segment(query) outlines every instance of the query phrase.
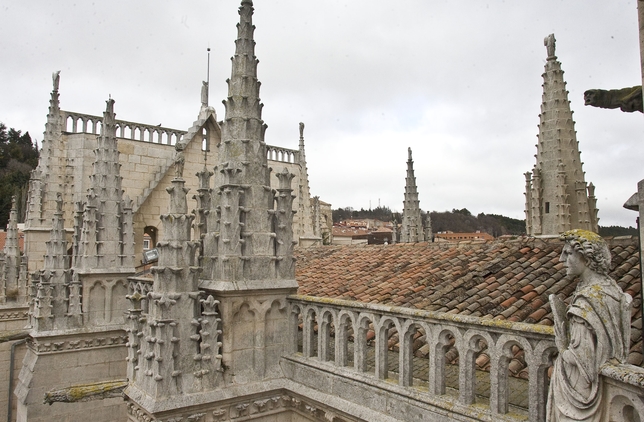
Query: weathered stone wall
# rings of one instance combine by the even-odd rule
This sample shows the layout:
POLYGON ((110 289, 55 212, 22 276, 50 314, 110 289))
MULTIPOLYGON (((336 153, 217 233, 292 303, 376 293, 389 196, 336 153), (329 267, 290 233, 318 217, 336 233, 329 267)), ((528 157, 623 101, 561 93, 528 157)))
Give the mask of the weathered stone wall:
MULTIPOLYGON (((124 192, 134 201, 135 211, 134 219, 135 241, 135 263, 139 263, 143 247, 143 231, 146 226, 153 226, 159 230, 157 239, 161 238, 161 228, 159 215, 166 212, 167 193, 165 189, 170 186, 174 174, 173 159, 176 153, 174 145, 163 144, 120 138, 118 142, 120 170, 124 192)), ((67 178, 70 183, 64 196, 65 202, 64 208, 65 226, 71 229, 73 225, 74 203, 84 199, 90 184, 90 178, 96 145, 96 135, 88 133, 65 133, 62 138, 67 145, 68 163, 67 178)), ((204 168, 204 155, 201 142, 196 139, 187 145, 184 151, 185 160, 184 175, 186 185, 190 190, 188 197, 188 209, 193 210, 198 205, 193 197, 197 192, 198 182, 195 174, 204 168)), ((292 162, 277 160, 269 160, 268 164, 273 170, 271 174, 271 185, 274 189, 279 185, 276 173, 286 169, 296 175, 292 183, 296 197, 293 206, 295 210, 300 209, 300 192, 309 190, 302 187, 307 181, 301 177, 302 167, 291 157, 292 162)), ((30 257, 29 266, 30 271, 42 268, 42 258, 46 252, 45 243, 49 238, 49 230, 37 231, 31 230, 26 240, 26 253, 30 257)), ((312 233, 312 221, 297 213, 294 217, 294 236, 296 240, 307 230, 312 233)), ((211 172, 217 161, 217 147, 212 147, 207 156, 206 166, 211 172)), ((211 139, 211 145, 219 140, 211 139)), ((305 204, 310 203, 307 197, 305 204)), ((67 241, 71 241, 71 233, 67 241)))
MULTIPOLYGON (((14 389, 17 384, 18 377, 26 351, 26 346, 23 340, 14 340, 0 343, 0 413, 1 417, 8 415, 7 410, 10 383, 9 378, 11 363, 11 349, 13 344, 17 343, 14 349, 13 368, 14 368, 12 385, 14 389)), ((22 331, 27 323, 26 312, 26 308, 2 308, 0 311, 0 332, 4 335, 15 332, 22 331)), ((13 420, 15 420, 16 410, 16 400, 14 395, 12 402, 12 410, 13 420)))
POLYGON ((43 421, 62 420, 64 415, 65 420, 91 420, 95 422, 121 421, 126 420, 126 405, 120 397, 82 402, 43 404, 45 393, 57 389, 67 388, 73 385, 94 383, 98 380, 107 381, 125 379, 126 352, 122 335, 116 332, 110 332, 79 336, 71 336, 55 338, 49 337, 42 343, 37 339, 30 341, 19 376, 16 391, 18 421, 38 422, 43 421), (33 376, 36 371, 38 376, 33 376))
MULTIPOLYGON (((9 379, 11 360, 11 350, 13 342, 8 342, 0 344, 0 415, 8 415, 8 411, 9 379)), ((12 385, 14 389, 18 382, 18 378, 23 360, 27 349, 24 342, 15 347, 13 363, 14 368, 12 385)), ((17 405, 17 401, 15 395, 12 396, 12 420, 15 420, 17 405)))

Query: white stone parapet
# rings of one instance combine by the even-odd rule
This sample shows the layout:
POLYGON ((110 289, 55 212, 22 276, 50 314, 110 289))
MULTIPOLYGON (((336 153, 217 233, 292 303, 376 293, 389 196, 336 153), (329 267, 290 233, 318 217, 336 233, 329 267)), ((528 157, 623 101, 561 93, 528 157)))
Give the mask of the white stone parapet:
MULTIPOLYGON (((359 373, 358 379, 371 376, 374 381, 396 382, 388 374, 389 329, 397 330, 399 338, 399 370, 397 376, 397 386, 409 391, 410 396, 426 395, 429 402, 451 400, 446 394, 446 365, 445 352, 451 343, 458 350, 459 362, 458 398, 451 403, 465 414, 472 413, 475 400, 476 366, 475 361, 481 349, 481 340, 487 344, 487 353, 490 357, 490 377, 489 406, 484 411, 489 417, 507 415, 512 420, 509 410, 508 366, 513 358, 512 349, 515 345, 522 349, 528 370, 529 421, 544 421, 547 389, 547 371, 555 351, 553 327, 481 318, 383 305, 304 296, 289 296, 290 313, 290 351, 297 357, 300 317, 303 329, 301 355, 305 359, 314 359, 320 364, 333 365, 333 372, 346 371, 348 376, 359 373), (419 330, 424 331, 426 343, 429 347, 429 377, 420 381, 426 388, 414 387, 413 347, 414 336, 419 330), (367 334, 370 329, 374 330, 375 369, 373 373, 367 372, 367 334), (351 329, 353 333, 353 368, 347 366, 351 329), (334 362, 330 361, 330 347, 334 347, 334 362), (335 330, 335 337, 331 339, 331 323, 335 330), (313 328, 317 324, 317 334, 313 328)), ((480 412, 486 407, 477 402, 476 412, 480 412)))
POLYGON ((268 160, 287 163, 300 164, 300 151, 298 150, 290 149, 268 145, 266 145, 267 157, 268 160))
MULTIPOLYGON (((290 309, 289 336, 290 354, 285 357, 284 366, 287 377, 313 388, 318 384, 324 393, 342 388, 347 392, 343 396, 364 406, 368 397, 388 397, 387 402, 369 401, 370 409, 385 413, 394 408, 408 415, 421 410, 431 420, 544 421, 547 397, 548 371, 556 351, 553 328, 548 326, 489 319, 377 304, 295 295, 287 297, 290 309), (515 357, 512 352, 514 346, 521 347, 528 372, 528 413, 517 412, 518 408, 509 406, 510 396, 518 394, 510 388, 509 366, 515 357), (489 374, 489 403, 475 396, 476 381, 476 360, 482 350, 481 340, 485 342, 490 361, 489 374), (451 344, 458 352, 458 398, 446 388, 446 352, 451 344), (420 380, 418 360, 413 354, 418 345, 418 330, 423 332, 423 346, 429 347, 429 358, 424 366, 429 374, 420 380), (387 363, 394 345, 388 335, 392 328, 398 333, 398 365, 387 363), (398 368, 398 374, 388 373, 392 366, 398 368), (352 343, 353 359, 349 355, 352 343), (308 384, 307 377, 313 380, 308 384)), ((632 365, 610 362, 601 367, 601 375, 605 381, 606 406, 602 413, 611 420, 641 420, 644 416, 644 369, 632 365)))
MULTIPOLYGON (((117 137, 132 140, 170 145, 174 145, 181 140, 187 132, 181 130, 139 123, 120 120, 115 120, 116 131, 117 137)), ((61 116, 64 123, 63 130, 68 133, 90 133, 100 135, 103 123, 103 117, 61 110, 61 116)))

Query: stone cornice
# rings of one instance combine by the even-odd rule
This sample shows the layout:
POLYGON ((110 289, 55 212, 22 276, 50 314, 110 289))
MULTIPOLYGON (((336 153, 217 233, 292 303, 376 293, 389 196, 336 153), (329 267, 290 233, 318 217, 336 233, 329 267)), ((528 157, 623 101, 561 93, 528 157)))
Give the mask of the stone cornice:
POLYGON ((0 308, 0 321, 7 321, 26 320, 28 317, 28 307, 24 307, 0 308))
POLYGON ((82 333, 62 335, 43 335, 41 332, 39 336, 30 336, 27 342, 28 347, 35 353, 39 355, 72 352, 83 350, 99 349, 117 347, 125 347, 128 339, 126 334, 122 331, 102 331, 104 332, 82 333))

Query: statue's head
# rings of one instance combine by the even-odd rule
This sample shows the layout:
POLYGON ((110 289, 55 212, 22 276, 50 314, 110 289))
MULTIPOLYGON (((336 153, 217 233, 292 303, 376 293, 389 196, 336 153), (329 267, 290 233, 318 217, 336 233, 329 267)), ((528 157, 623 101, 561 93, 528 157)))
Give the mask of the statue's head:
POLYGON ((580 254, 584 258, 586 266, 591 270, 599 274, 606 275, 610 272, 611 256, 610 251, 606 243, 602 237, 595 233, 587 230, 575 229, 563 233, 560 238, 565 241, 567 245, 580 254))

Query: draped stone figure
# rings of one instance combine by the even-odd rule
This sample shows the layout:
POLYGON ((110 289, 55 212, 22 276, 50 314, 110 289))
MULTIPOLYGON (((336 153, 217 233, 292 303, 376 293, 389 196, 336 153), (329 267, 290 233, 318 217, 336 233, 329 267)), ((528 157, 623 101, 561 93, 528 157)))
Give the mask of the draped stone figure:
POLYGON ((201 96, 201 103, 202 107, 208 107, 208 93, 209 83, 205 81, 202 81, 201 96))
POLYGON ((544 38, 544 46, 546 46, 547 50, 548 57, 555 57, 555 46, 556 40, 554 36, 554 34, 549 34, 548 36, 544 38))
POLYGON ((555 341, 560 354, 555 362, 548 397, 546 420, 551 422, 560 421, 603 421, 602 387, 599 376, 600 367, 609 360, 625 361, 629 350, 630 338, 630 306, 632 298, 623 292, 613 279, 608 276, 611 259, 610 251, 602 238, 595 233, 583 230, 572 230, 561 234, 565 243, 560 259, 563 263, 568 276, 579 277, 580 281, 568 307, 554 294, 549 298, 554 318, 555 341))
POLYGON ((61 71, 60 70, 52 73, 53 89, 53 91, 58 91, 59 87, 60 77, 60 73, 61 71))
POLYGON ((175 146, 175 154, 174 158, 175 174, 175 178, 183 178, 183 174, 185 162, 185 157, 184 152, 185 146, 178 142, 175 146))

